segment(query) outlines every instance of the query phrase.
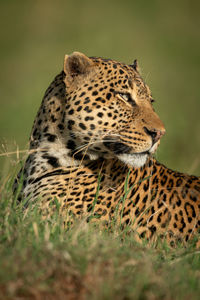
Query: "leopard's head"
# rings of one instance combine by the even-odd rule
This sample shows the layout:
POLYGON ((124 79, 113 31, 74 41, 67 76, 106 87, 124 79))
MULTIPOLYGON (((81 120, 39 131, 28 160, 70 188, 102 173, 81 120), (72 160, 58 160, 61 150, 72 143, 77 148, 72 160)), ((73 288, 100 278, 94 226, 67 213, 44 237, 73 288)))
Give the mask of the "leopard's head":
POLYGON ((64 70, 65 76, 64 80, 66 87, 66 99, 65 124, 68 128, 70 137, 68 143, 69 148, 76 153, 84 153, 89 155, 90 159, 96 159, 100 157, 111 158, 117 157, 120 160, 132 166, 137 167, 144 165, 150 155, 155 152, 159 144, 160 139, 165 132, 164 125, 152 107, 153 100, 149 88, 144 82, 139 73, 138 69, 137 60, 131 66, 112 60, 93 57, 89 58, 83 54, 75 51, 72 55, 66 55, 64 62, 64 70))

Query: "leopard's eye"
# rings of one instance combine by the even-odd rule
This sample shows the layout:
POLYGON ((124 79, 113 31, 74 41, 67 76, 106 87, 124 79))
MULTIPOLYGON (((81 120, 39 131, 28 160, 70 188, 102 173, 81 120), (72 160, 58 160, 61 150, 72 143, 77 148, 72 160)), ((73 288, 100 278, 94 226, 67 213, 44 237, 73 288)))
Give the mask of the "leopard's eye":
POLYGON ((124 99, 124 100, 128 102, 129 100, 129 96, 130 95, 126 94, 119 93, 119 96, 124 99))
POLYGON ((129 93, 117 93, 117 94, 121 100, 126 101, 124 102, 128 103, 132 105, 136 105, 136 104, 134 100, 129 93))

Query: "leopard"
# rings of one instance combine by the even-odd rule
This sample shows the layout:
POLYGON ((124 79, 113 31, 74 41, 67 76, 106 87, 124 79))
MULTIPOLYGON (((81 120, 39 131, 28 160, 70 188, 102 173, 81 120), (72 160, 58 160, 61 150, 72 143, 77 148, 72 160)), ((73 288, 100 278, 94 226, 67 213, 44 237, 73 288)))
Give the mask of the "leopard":
POLYGON ((153 107, 154 100, 150 90, 140 74, 137 59, 130 65, 115 60, 98 57, 91 57, 79 52, 74 52, 70 55, 65 55, 63 70, 55 78, 46 91, 34 122, 30 138, 28 156, 14 183, 14 194, 19 188, 19 182, 22 181, 18 201, 25 199, 25 208, 37 202, 40 208, 42 215, 47 216, 55 213, 55 208, 59 203, 59 209, 66 222, 72 218, 101 223, 104 227, 115 223, 123 230, 128 227, 138 241, 156 241, 164 239, 169 245, 173 246, 179 241, 186 243, 200 233, 200 177, 185 174, 168 168, 157 161, 154 155, 165 132, 165 127, 153 107))

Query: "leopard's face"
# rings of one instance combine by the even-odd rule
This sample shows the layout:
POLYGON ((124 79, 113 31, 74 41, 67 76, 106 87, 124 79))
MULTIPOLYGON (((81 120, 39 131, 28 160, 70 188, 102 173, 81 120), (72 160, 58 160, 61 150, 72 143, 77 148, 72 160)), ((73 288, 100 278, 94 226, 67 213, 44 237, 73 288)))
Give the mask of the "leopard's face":
POLYGON ((76 154, 80 152, 84 153, 92 159, 96 159, 100 157, 110 158, 116 157, 127 164, 137 167, 144 165, 149 155, 155 151, 159 143, 161 137, 165 131, 163 124, 155 112, 152 106, 152 99, 150 91, 148 87, 144 82, 138 72, 136 63, 131 66, 119 63, 112 60, 106 60, 99 58, 89 58, 80 53, 76 52, 70 56, 66 56, 64 64, 66 95, 65 125, 69 131, 69 136, 68 147, 76 154))

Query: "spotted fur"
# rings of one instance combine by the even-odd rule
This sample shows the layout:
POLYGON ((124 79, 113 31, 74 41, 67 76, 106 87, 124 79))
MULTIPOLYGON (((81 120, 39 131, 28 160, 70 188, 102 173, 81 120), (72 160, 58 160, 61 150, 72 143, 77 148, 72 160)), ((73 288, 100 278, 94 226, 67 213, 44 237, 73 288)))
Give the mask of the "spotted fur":
POLYGON ((131 66, 111 60, 94 57, 90 58, 78 52, 74 52, 71 56, 66 56, 64 62, 64 69, 53 81, 46 92, 34 123, 30 140, 30 153, 15 183, 15 191, 19 180, 23 176, 23 187, 20 197, 27 198, 27 204, 38 199, 44 214, 51 212, 55 198, 59 201, 62 213, 67 215, 71 213, 76 216, 89 216, 91 213, 103 221, 108 225, 114 218, 122 227, 130 225, 139 238, 166 237, 171 244, 177 239, 182 239, 186 241, 199 231, 200 225, 200 182, 199 178, 170 170, 155 160, 152 155, 158 147, 160 139, 165 132, 164 126, 152 107, 153 100, 149 89, 140 76, 136 60, 131 66))

